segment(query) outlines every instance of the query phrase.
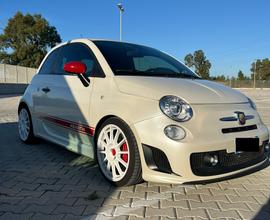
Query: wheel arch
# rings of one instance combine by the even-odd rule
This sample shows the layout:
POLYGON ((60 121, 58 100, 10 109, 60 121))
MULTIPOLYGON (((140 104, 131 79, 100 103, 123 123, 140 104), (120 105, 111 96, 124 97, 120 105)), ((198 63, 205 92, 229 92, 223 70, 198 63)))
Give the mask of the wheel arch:
POLYGON ((102 117, 98 122, 95 128, 94 139, 94 144, 96 149, 96 143, 98 132, 101 126, 104 122, 110 118, 117 117, 115 118, 120 118, 122 120, 121 118, 115 115, 107 115, 103 117, 102 117))
POLYGON ((22 101, 19 103, 18 110, 18 115, 20 111, 24 106, 27 110, 28 110, 30 114, 31 114, 30 110, 27 104, 25 103, 27 102, 22 101))

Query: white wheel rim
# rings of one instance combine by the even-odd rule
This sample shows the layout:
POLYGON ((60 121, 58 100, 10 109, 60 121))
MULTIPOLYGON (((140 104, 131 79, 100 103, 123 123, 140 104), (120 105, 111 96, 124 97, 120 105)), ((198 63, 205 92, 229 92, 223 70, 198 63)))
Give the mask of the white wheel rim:
POLYGON ((102 171, 106 177, 110 180, 114 182, 119 181, 125 176, 129 166, 130 157, 130 153, 128 144, 127 139, 125 135, 121 129, 117 126, 112 124, 108 124, 101 131, 98 137, 97 146, 97 156, 98 162, 102 171))
POLYGON ((19 134, 20 138, 24 141, 26 141, 29 135, 30 131, 30 119, 28 113, 26 109, 22 109, 19 114, 19 123, 18 121, 19 134))

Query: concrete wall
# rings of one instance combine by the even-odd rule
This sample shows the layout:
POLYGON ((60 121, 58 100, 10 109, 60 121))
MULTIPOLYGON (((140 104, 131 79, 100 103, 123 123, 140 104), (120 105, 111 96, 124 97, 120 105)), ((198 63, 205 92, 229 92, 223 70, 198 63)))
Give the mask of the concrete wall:
POLYGON ((4 64, 0 64, 0 95, 3 94, 22 94, 25 90, 27 86, 30 82, 35 74, 37 70, 33 68, 31 68, 19 66, 4 64))
POLYGON ((0 64, 0 83, 12 83, 29 84, 29 83, 36 72, 36 69, 32 68, 25 67, 12 65, 4 64, 0 64))

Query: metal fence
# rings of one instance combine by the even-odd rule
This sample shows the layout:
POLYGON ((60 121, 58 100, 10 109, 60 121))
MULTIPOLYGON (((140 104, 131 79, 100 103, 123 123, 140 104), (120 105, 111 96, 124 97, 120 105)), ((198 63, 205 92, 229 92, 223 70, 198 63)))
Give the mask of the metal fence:
POLYGON ((256 80, 255 82, 252 80, 227 80, 225 81, 215 81, 217 82, 233 88, 270 88, 270 80, 256 80))
POLYGON ((13 65, 4 64, 0 64, 0 83, 11 83, 24 84, 28 84, 36 73, 37 69, 26 67, 19 66, 13 65))

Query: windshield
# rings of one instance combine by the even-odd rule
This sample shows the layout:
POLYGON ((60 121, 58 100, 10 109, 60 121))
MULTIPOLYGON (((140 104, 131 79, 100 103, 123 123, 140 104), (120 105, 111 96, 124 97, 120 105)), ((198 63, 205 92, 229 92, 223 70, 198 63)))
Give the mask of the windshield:
POLYGON ((158 50, 149 47, 127 43, 106 41, 94 41, 94 42, 101 52, 107 61, 115 75, 126 75, 147 76, 170 77, 189 78, 196 79, 201 77, 198 76, 185 66, 175 59, 168 55, 158 50))

